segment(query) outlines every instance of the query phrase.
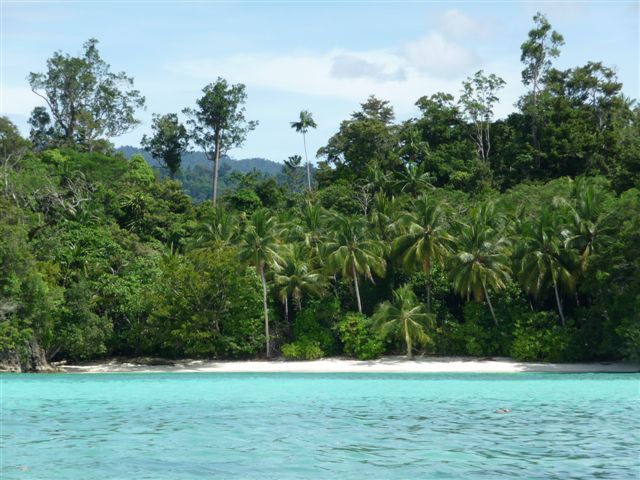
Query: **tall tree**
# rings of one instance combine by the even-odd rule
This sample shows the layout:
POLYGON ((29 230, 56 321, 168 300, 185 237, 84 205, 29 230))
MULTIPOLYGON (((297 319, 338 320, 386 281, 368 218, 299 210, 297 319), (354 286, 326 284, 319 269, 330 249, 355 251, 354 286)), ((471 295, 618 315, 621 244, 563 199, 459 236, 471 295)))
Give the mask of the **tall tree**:
POLYGON ((564 37, 553 29, 544 14, 537 12, 533 19, 535 26, 528 34, 528 38, 521 46, 521 60, 525 66, 522 72, 522 81, 525 86, 530 86, 533 97, 533 103, 536 105, 544 77, 551 66, 551 60, 558 57, 560 53, 560 48, 564 43, 564 37))
POLYGON ((262 282, 263 292, 264 321, 266 350, 266 355, 268 359, 271 353, 270 346, 268 305, 268 289, 266 275, 267 269, 277 267, 283 263, 282 248, 279 238, 279 229, 275 217, 269 215, 267 209, 259 209, 254 212, 245 228, 240 246, 240 258, 247 263, 254 266, 262 282))
POLYGON ((450 260, 450 267, 449 272, 454 290, 463 297, 468 299, 472 297, 477 301, 485 300, 488 304, 493 321, 496 326, 498 322, 488 291, 504 289, 510 276, 509 259, 507 255, 508 240, 490 223, 495 212, 492 205, 484 205, 472 212, 470 221, 466 224, 462 224, 460 230, 456 236, 456 244, 455 251, 450 260))
MULTIPOLYGON (((145 99, 138 90, 133 89, 134 80, 123 72, 117 73, 110 72, 110 66, 100 56, 97 48, 98 40, 92 38, 85 42, 83 55, 75 57, 57 51, 47 62, 47 73, 29 73, 28 80, 32 91, 45 101, 51 115, 53 132, 52 141, 59 141, 64 144, 75 145, 83 150, 93 151, 99 142, 128 132, 140 122, 135 117, 136 109, 144 107, 145 99)), ((37 116, 40 121, 47 120, 40 111, 37 116)))
POLYGON ((448 231, 448 225, 442 209, 438 203, 425 196, 418 198, 412 208, 398 220, 402 233, 394 241, 392 245, 392 251, 400 260, 404 266, 410 269, 419 268, 426 275, 427 309, 431 313, 431 271, 434 263, 443 263, 453 245, 454 238, 448 231))
POLYGON ((486 75, 480 70, 463 82, 463 89, 460 98, 460 103, 468 119, 474 126, 475 132, 474 139, 480 160, 488 165, 491 146, 490 126, 493 118, 493 110, 495 105, 499 100, 497 95, 498 91, 504 87, 505 81, 494 74, 486 75))
POLYGON ((284 262, 282 268, 275 272, 273 281, 277 289, 278 295, 285 307, 285 316, 288 321, 289 303, 289 298, 291 298, 297 310, 302 309, 302 297, 305 295, 318 295, 322 293, 324 279, 320 272, 312 270, 307 259, 309 257, 308 252, 304 246, 300 244, 292 245, 283 256, 284 262))
POLYGON ((427 312, 423 305, 418 302, 414 293, 408 285, 404 285, 393 292, 393 302, 387 301, 380 305, 373 317, 373 324, 380 332, 383 338, 387 336, 392 332, 399 331, 405 342, 407 359, 412 359, 414 341, 425 344, 430 338, 424 328, 433 326, 434 320, 433 315, 427 312))
POLYGON ((359 275, 363 275, 367 279, 373 281, 373 272, 382 277, 386 270, 386 262, 384 258, 385 250, 384 243, 369 236, 365 221, 358 217, 351 218, 337 215, 334 222, 334 228, 332 238, 324 244, 328 270, 332 273, 339 273, 342 277, 353 280, 358 310, 362 314, 362 304, 358 279, 359 275))
POLYGON ((306 140, 306 134, 310 128, 317 128, 317 125, 309 111, 304 110, 299 113, 299 120, 295 122, 290 122, 292 128, 294 128, 297 132, 302 133, 304 146, 305 159, 307 170, 308 189, 311 191, 311 170, 310 163, 308 159, 306 140))
POLYGON ((574 259, 571 251, 565 247, 561 234, 563 229, 562 220, 557 212, 545 206, 535 220, 524 224, 520 243, 516 255, 519 259, 519 276, 524 289, 533 296, 537 297, 549 287, 553 287, 557 307, 562 327, 566 324, 561 295, 560 287, 570 292, 575 289, 574 259))
POLYGON ((521 46, 521 60, 525 66, 522 72, 523 85, 531 87, 530 102, 526 97, 521 108, 531 115, 531 132, 537 167, 540 167, 540 143, 538 135, 540 116, 538 110, 541 85, 551 66, 551 60, 558 57, 560 53, 560 47, 565 43, 562 35, 553 30, 545 15, 539 12, 532 18, 536 26, 528 34, 528 38, 521 46))
POLYGON ((257 121, 246 121, 244 105, 247 97, 244 84, 229 85, 225 79, 219 77, 216 82, 205 86, 202 91, 204 95, 196 101, 197 109, 187 108, 182 111, 188 116, 189 134, 194 143, 202 149, 209 160, 213 162, 212 191, 212 204, 216 204, 218 193, 218 176, 220 157, 232 148, 241 146, 245 140, 248 132, 254 130, 258 123, 257 121))
POLYGON ((186 129, 179 121, 177 114, 171 114, 161 115, 153 114, 152 126, 153 134, 151 137, 144 135, 141 141, 143 148, 152 155, 154 159, 158 161, 162 167, 168 171, 171 178, 174 178, 180 167, 183 153, 185 152, 188 146, 188 137, 186 129))

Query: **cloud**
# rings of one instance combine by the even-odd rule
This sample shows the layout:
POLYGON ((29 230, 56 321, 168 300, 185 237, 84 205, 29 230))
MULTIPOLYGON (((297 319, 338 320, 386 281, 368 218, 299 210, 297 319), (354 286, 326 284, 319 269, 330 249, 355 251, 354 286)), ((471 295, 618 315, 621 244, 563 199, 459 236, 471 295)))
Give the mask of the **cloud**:
POLYGON ((401 51, 411 65, 419 69, 434 75, 445 77, 452 77, 468 71, 473 65, 478 63, 479 59, 475 53, 450 41, 442 34, 436 31, 429 34, 415 41, 406 44, 401 51))
POLYGON ((382 81, 406 80, 406 71, 402 66, 392 71, 387 71, 387 66, 374 63, 353 55, 348 55, 343 55, 334 56, 330 74, 335 78, 339 79, 370 78, 382 81))

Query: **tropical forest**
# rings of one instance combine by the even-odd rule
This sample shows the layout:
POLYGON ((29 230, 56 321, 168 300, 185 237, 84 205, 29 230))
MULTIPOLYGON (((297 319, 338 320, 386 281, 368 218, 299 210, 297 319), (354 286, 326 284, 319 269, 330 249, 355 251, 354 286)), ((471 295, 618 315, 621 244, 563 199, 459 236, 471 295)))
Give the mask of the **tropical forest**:
POLYGON ((258 159, 245 171, 232 169, 228 154, 262 126, 244 110, 252 101, 245 85, 214 77, 182 111, 154 113, 151 129, 134 148, 115 148, 113 139, 136 128, 146 99, 132 77, 103 60, 98 40, 90 38, 74 52, 53 52, 42 69, 24 80, 41 102, 29 118, 30 132, 22 132, 6 117, 0 118, 0 361, 23 371, 38 370, 49 363, 122 357, 313 360, 324 357, 377 358, 384 355, 501 357, 544 362, 640 360, 640 110, 635 99, 625 96, 614 68, 596 61, 562 70, 555 67, 565 40, 540 12, 522 37, 520 64, 523 94, 504 119, 494 113, 506 81, 490 71, 473 71, 455 92, 426 91, 415 102, 418 116, 398 122, 391 102, 363 91, 362 106, 334 128, 334 134, 318 151, 307 146, 318 124, 303 104, 281 131, 299 133, 300 149, 267 170, 258 159), (204 162, 186 167, 185 158, 196 156, 204 162))

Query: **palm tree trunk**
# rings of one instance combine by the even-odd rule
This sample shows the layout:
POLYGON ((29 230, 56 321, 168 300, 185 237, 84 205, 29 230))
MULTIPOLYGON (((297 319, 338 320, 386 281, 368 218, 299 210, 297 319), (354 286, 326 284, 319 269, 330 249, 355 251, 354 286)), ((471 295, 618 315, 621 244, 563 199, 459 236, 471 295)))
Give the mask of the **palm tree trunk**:
POLYGON ((285 316, 285 323, 288 324, 288 296, 284 298, 285 316))
POLYGON ((354 279, 354 284, 356 295, 358 309, 359 313, 362 313, 362 310, 361 301, 358 282, 356 269, 354 264, 352 267, 352 272, 354 279))
POLYGON ((412 343, 406 318, 404 321, 405 338, 407 349, 407 359, 412 359, 412 343))
POLYGON ((267 289, 266 276, 265 278, 264 266, 260 266, 260 276, 262 281, 263 293, 263 302, 264 312, 265 330, 266 352, 266 357, 269 358, 270 356, 270 346, 269 325, 268 310, 267 289))
POLYGON ((483 280, 482 285, 485 296, 485 298, 489 307, 493 320, 495 325, 498 326, 498 322, 489 296, 484 282, 483 280))
POLYGON ((431 312, 431 292, 430 271, 430 265, 428 261, 425 261, 426 284, 427 302, 427 310, 430 314, 431 312))
POLYGON ((553 282, 555 295, 558 309, 561 321, 562 328, 563 327, 565 327, 565 319, 559 294, 559 292, 556 280, 554 278, 553 282))
POLYGON ((305 158, 307 169, 308 186, 309 192, 311 191, 310 166, 310 164, 308 160, 307 150, 306 141, 306 135, 304 131, 303 134, 303 141, 305 154, 305 158))

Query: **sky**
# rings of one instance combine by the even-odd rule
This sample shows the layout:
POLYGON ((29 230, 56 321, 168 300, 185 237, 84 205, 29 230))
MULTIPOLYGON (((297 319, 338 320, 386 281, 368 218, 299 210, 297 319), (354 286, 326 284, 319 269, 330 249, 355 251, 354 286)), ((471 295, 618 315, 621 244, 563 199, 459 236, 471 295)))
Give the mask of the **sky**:
POLYGON ((538 10, 546 14, 554 29, 563 35, 566 42, 554 66, 567 69, 594 60, 616 69, 627 96, 640 99, 640 60, 639 2, 584 2, 308 1, 16 1, 0 0, 1 19, 0 72, 0 110, 28 136, 27 120, 32 109, 42 103, 25 81, 29 72, 44 72, 46 61, 56 50, 78 56, 86 39, 97 37, 102 58, 116 71, 124 71, 135 79, 135 86, 146 98, 146 110, 139 112, 141 124, 128 134, 111 139, 115 145, 138 145, 143 134, 150 132, 151 114, 177 112, 194 105, 204 86, 220 77, 247 86, 246 118, 259 121, 259 126, 249 134, 243 146, 228 152, 234 158, 262 157, 281 162, 289 156, 302 153, 302 136, 289 127, 302 109, 311 111, 319 127, 306 135, 311 157, 338 129, 341 121, 347 119, 371 93, 390 101, 400 122, 417 115, 416 99, 442 91, 458 96, 462 81, 479 69, 499 75, 507 82, 495 112, 499 118, 509 114, 522 93, 520 47, 533 25, 532 17, 538 10))

